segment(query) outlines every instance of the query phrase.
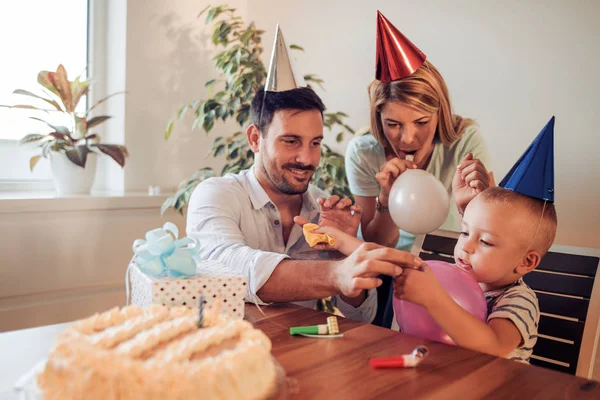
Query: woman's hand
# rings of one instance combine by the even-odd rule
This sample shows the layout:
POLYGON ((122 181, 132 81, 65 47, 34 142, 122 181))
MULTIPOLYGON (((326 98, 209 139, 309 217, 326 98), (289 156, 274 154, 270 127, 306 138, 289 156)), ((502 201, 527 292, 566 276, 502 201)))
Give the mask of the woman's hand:
POLYGON ((495 185, 493 178, 493 174, 487 170, 483 163, 478 159, 473 158, 472 153, 468 153, 458 166, 453 180, 452 189, 456 205, 460 213, 463 214, 466 207, 471 200, 478 194, 489 187, 495 185))
POLYGON ((416 169, 417 165, 413 161, 395 157, 390 159, 382 165, 380 172, 376 174, 376 178, 380 186, 379 202, 384 206, 388 206, 389 195, 393 184, 400 174, 409 169, 416 169))

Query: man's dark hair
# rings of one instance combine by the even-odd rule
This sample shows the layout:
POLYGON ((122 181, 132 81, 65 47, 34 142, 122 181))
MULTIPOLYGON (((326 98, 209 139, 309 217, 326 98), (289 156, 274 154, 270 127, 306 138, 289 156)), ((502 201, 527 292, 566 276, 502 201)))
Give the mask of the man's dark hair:
POLYGON ((276 111, 281 110, 301 110, 305 111, 314 109, 319 110, 322 116, 325 107, 319 96, 311 88, 298 88, 281 92, 265 92, 263 87, 256 94, 251 104, 251 121, 261 132, 264 137, 276 111))

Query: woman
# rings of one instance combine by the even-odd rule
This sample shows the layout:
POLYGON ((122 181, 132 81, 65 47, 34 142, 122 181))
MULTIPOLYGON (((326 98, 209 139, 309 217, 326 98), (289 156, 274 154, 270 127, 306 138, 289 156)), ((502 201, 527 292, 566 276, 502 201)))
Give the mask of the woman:
MULTIPOLYGON (((460 226, 460 213, 475 195, 491 185, 493 177, 485 168, 489 163, 488 153, 474 121, 453 114, 447 87, 441 75, 433 65, 425 60, 425 56, 378 12, 378 42, 377 55, 378 65, 376 79, 369 85, 371 132, 354 138, 350 143, 346 152, 346 170, 350 188, 358 205, 362 206, 361 231, 364 240, 409 251, 414 241, 414 236, 399 230, 392 220, 388 208, 389 195, 392 185, 399 175, 411 168, 423 169, 433 174, 442 182, 450 194, 454 194, 449 215, 441 229, 458 230, 460 226), (459 167, 463 180, 457 178, 453 192, 453 180, 459 167)), ((390 280, 384 278, 384 283, 378 290, 379 309, 374 324, 390 327, 391 321, 390 280)))

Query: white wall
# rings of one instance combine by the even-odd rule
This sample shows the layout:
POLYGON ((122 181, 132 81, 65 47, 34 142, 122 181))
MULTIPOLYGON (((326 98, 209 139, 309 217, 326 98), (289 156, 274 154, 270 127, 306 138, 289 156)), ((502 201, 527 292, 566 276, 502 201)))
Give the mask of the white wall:
POLYGON ((302 45, 307 53, 298 57, 298 66, 302 71, 318 73, 325 81, 326 92, 323 97, 328 108, 347 111, 351 116, 351 126, 358 127, 368 122, 368 100, 365 88, 375 72, 375 15, 378 8, 408 37, 416 44, 441 71, 448 83, 456 111, 477 120, 490 150, 496 177, 500 180, 552 115, 556 115, 555 140, 555 170, 556 202, 559 218, 557 243, 583 246, 600 247, 600 168, 597 156, 600 144, 597 131, 600 85, 597 74, 600 52, 597 40, 600 35, 600 1, 527 1, 510 0, 499 2, 474 0, 382 1, 343 0, 288 2, 276 2, 265 0, 248 0, 248 17, 267 30, 267 43, 271 43, 275 24, 280 23, 287 41, 302 45))
POLYGON ((161 227, 167 219, 177 224, 181 233, 186 226, 183 218, 169 211, 162 219, 158 210, 165 197, 131 196, 118 198, 104 198, 100 197, 60 199, 0 200, 0 229, 2 241, 2 258, 0 262, 0 332, 36 326, 72 321, 112 307, 125 305, 125 271, 133 253, 131 247, 135 239, 143 238, 146 231, 161 227))
MULTIPOLYGON (((600 47, 594 42, 600 35, 600 1, 521 1, 433 0, 416 2, 405 0, 358 0, 298 1, 240 0, 229 4, 241 8, 242 14, 265 30, 266 58, 270 51, 275 24, 280 22, 287 42, 301 44, 307 52, 296 54, 300 71, 319 74, 325 81, 326 92, 320 92, 329 110, 343 110, 351 116, 349 124, 357 129, 368 122, 366 86, 374 74, 375 13, 378 8, 402 31, 425 52, 446 78, 457 113, 477 119, 491 153, 496 176, 499 181, 552 115, 556 115, 555 161, 556 197, 559 219, 557 243, 600 248, 600 170, 595 155, 599 144, 595 120, 599 105, 600 81, 595 70, 600 60, 600 47)), ((214 160, 204 158, 213 136, 207 139, 200 131, 190 132, 191 120, 179 125, 172 140, 166 143, 162 139, 162 132, 168 120, 182 103, 203 94, 203 82, 215 76, 210 59, 214 53, 202 21, 196 20, 196 14, 209 2, 184 0, 169 4, 159 0, 129 0, 127 22, 127 85, 126 142, 133 155, 126 172, 126 189, 144 189, 150 184, 171 187, 202 165, 214 165, 214 160)), ((234 126, 219 125, 214 133, 233 132, 234 126)))
MULTIPOLYGON (((217 76, 211 60, 216 51, 210 40, 210 33, 204 26, 203 19, 197 19, 197 15, 209 2, 185 0, 174 2, 167 2, 163 0, 128 0, 127 5, 127 29, 126 84, 128 93, 126 100, 125 141, 131 153, 130 164, 125 170, 125 188, 130 191, 147 190, 148 185, 160 185, 163 191, 173 188, 183 179, 188 177, 201 166, 213 166, 220 170, 224 162, 205 158, 214 138, 224 134, 228 135, 240 129, 234 124, 218 124, 208 137, 200 130, 191 131, 192 119, 191 115, 176 126, 170 141, 163 140, 163 134, 169 120, 175 116, 179 108, 191 101, 205 96, 205 82, 217 76)), ((227 1, 231 7, 243 7, 244 1, 227 1)))

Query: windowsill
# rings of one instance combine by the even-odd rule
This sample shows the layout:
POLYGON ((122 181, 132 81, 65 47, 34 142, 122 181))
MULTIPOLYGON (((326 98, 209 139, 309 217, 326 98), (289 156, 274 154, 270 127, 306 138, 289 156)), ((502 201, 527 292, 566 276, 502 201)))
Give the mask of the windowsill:
POLYGON ((157 212, 163 203, 172 193, 163 193, 156 195, 150 195, 144 192, 132 192, 123 194, 113 193, 93 193, 90 195, 77 195, 60 197, 53 191, 41 192, 4 192, 0 193, 0 214, 15 213, 50 212, 84 211, 101 210, 138 209, 157 209, 157 212))

